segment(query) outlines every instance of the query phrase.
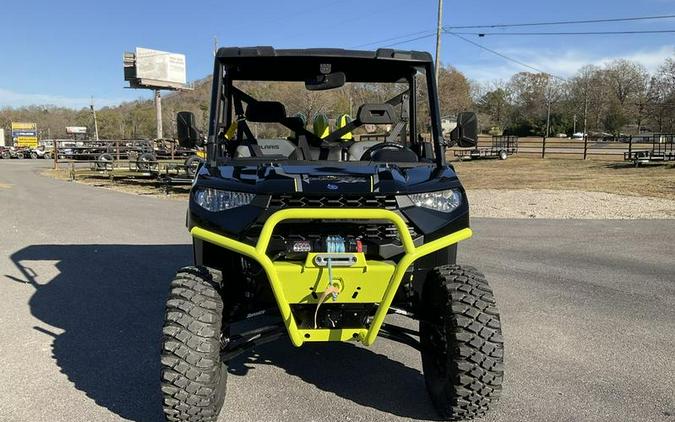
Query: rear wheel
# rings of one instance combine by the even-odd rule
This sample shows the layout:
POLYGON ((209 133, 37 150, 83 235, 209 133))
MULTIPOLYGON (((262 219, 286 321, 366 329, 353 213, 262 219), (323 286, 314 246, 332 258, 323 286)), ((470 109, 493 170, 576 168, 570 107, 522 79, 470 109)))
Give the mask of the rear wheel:
POLYGON ((215 421, 224 402, 227 376, 227 368, 220 358, 223 331, 223 301, 220 294, 221 282, 206 267, 194 266, 180 269, 171 285, 166 307, 161 356, 161 387, 163 395, 163 408, 167 421, 180 421, 203 422, 215 421))
POLYGON ((508 155, 506 151, 502 150, 499 153, 499 159, 502 160, 506 160, 508 157, 508 155))
POLYGON ((422 347, 422 363, 427 389, 436 408, 441 416, 448 420, 470 419, 483 415, 500 394, 503 375, 503 343, 499 315, 492 292, 484 276, 473 268, 454 265, 436 267, 426 278, 422 294, 422 308, 423 318, 420 324, 420 339, 422 347))

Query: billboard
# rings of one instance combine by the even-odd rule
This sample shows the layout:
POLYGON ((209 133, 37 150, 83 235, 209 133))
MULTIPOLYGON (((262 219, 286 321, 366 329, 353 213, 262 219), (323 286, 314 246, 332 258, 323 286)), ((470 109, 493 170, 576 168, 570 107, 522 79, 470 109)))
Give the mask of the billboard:
POLYGON ((185 87, 187 79, 186 76, 186 62, 185 55, 143 48, 136 48, 135 53, 125 53, 124 60, 125 80, 129 81, 132 88, 155 88, 180 89, 185 87))
POLYGON ((87 134, 87 127, 71 126, 67 126, 66 129, 66 133, 69 134, 87 134))
POLYGON ((15 122, 11 122, 11 130, 13 142, 14 146, 18 146, 31 147, 35 148, 38 144, 37 127, 36 123, 15 122))

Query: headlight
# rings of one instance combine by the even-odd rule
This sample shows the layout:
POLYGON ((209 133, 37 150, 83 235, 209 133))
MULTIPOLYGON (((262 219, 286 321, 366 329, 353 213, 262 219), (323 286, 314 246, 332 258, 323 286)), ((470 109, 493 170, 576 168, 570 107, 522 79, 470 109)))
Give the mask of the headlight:
POLYGON ((215 212, 222 211, 250 204, 255 196, 254 194, 221 190, 210 188, 200 188, 195 188, 194 195, 194 199, 197 204, 208 211, 215 212))
POLYGON ((456 209, 461 203, 462 196, 460 191, 452 189, 448 190, 425 193, 414 194, 408 195, 411 200, 416 206, 443 212, 449 213, 456 209))

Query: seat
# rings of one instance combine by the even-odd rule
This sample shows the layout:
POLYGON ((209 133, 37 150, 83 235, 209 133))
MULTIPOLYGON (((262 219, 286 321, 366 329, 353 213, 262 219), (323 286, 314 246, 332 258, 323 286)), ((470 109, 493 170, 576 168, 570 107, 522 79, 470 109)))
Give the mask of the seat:
MULTIPOLYGON (((317 113, 313 120, 313 131, 316 136, 322 139, 327 137, 331 134, 329 118, 324 113, 317 113)), ((329 161, 339 161, 341 158, 341 151, 338 149, 329 149, 328 155, 325 159, 329 161)), ((312 160, 319 160, 321 157, 321 153, 322 149, 319 147, 310 146, 309 149, 312 160)))
POLYGON ((348 153, 348 161, 359 161, 363 155, 365 151, 374 146, 383 142, 382 140, 365 140, 356 142, 349 148, 348 153))
MULTIPOLYGON (((258 139, 257 143, 264 156, 281 156, 288 159, 296 150, 296 146, 291 141, 284 139, 258 139)), ((251 157, 251 152, 249 146, 245 145, 241 145, 236 148, 234 158, 246 158, 251 157)))

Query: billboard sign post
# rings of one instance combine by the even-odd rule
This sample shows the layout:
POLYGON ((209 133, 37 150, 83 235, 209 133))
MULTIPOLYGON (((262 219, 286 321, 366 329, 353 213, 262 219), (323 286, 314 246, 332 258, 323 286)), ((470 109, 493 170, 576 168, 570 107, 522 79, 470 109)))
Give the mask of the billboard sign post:
POLYGON ((160 90, 186 90, 190 89, 187 84, 185 55, 143 48, 136 48, 134 52, 125 52, 123 57, 124 69, 124 79, 129 82, 129 88, 148 89, 153 89, 157 118, 157 139, 161 139, 163 135, 161 109, 161 99, 160 90))

